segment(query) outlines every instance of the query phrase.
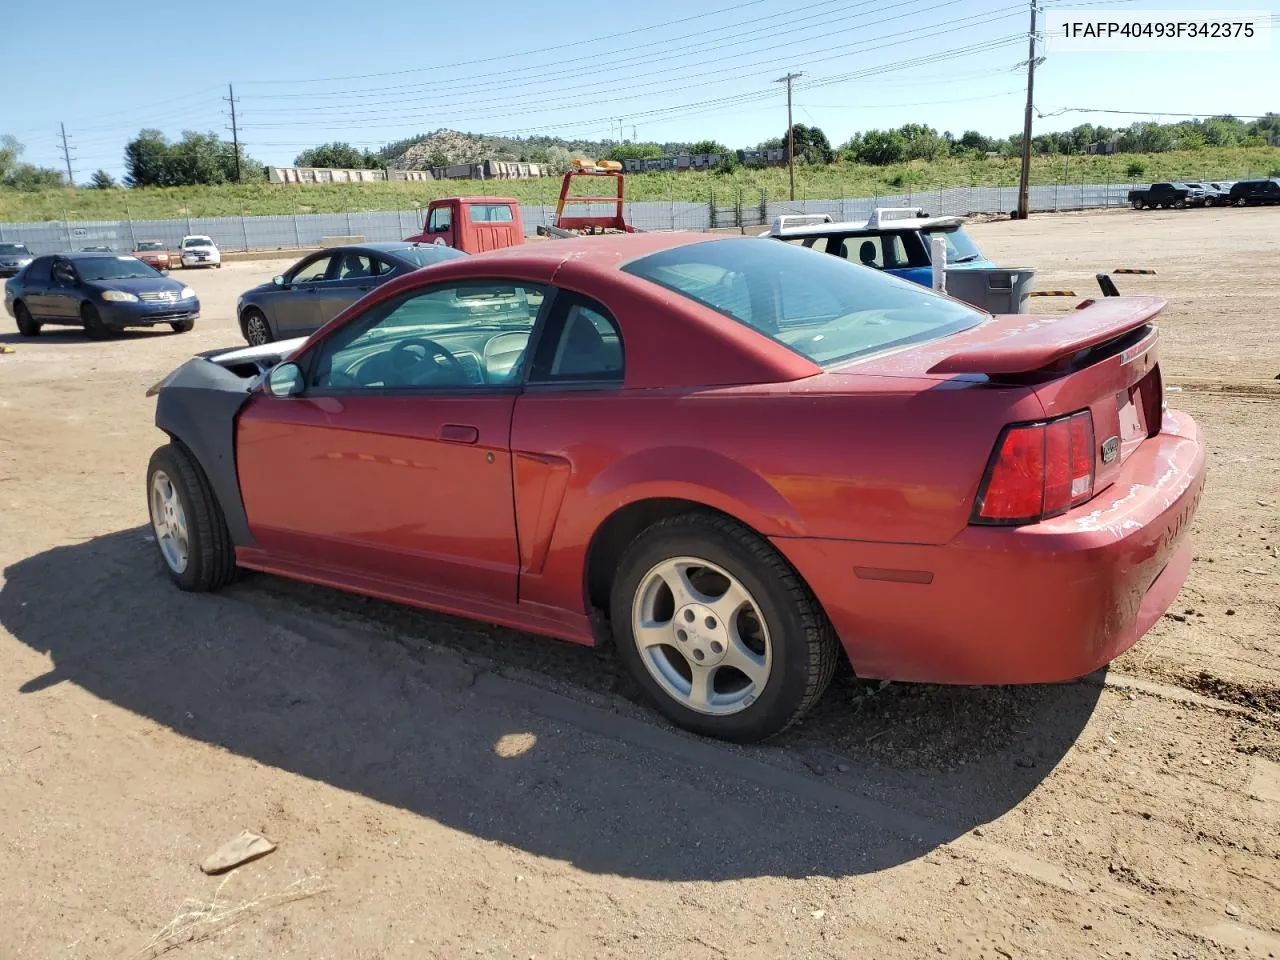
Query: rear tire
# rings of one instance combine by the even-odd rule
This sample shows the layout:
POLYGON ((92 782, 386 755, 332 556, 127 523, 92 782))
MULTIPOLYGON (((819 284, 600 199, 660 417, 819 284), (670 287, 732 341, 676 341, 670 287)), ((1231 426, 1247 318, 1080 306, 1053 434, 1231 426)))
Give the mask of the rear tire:
POLYGON ((245 312, 243 323, 243 333, 247 343, 252 346, 260 346, 270 343, 275 339, 265 315, 259 309, 251 308, 245 312))
POLYGON ((39 336, 42 325, 33 318, 23 303, 17 302, 14 307, 16 325, 21 336, 30 338, 39 336))
POLYGON ((147 475, 147 499, 153 532, 161 560, 170 578, 180 589, 193 592, 207 592, 217 590, 233 582, 237 575, 234 547, 221 509, 202 469, 186 448, 176 443, 170 443, 157 449, 151 457, 147 475))
POLYGON ((773 736, 799 720, 823 694, 834 672, 840 647, 830 623, 807 585, 768 542, 730 518, 691 512, 660 521, 641 533, 624 552, 611 590, 610 615, 619 656, 660 712, 675 724, 702 735, 737 742, 754 742, 773 736))
POLYGON ((194 326, 194 320, 187 319, 185 320, 174 322, 170 324, 172 330, 176 333, 185 333, 191 331, 194 326))
POLYGON ((120 331, 110 328, 102 321, 100 313, 93 304, 86 302, 81 305, 81 318, 85 331, 90 338, 98 340, 106 339, 119 335, 120 331))

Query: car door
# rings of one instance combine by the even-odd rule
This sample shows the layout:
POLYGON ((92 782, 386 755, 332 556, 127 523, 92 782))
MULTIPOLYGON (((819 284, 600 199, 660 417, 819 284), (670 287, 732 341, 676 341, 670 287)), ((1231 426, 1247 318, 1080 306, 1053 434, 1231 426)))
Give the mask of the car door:
POLYGON ((55 258, 51 256, 36 258, 21 275, 21 299, 34 319, 42 319, 50 317, 52 308, 51 293, 52 279, 51 272, 55 258))
POLYGON ((83 295, 79 278, 70 259, 58 256, 54 261, 51 273, 51 280, 46 300, 46 317, 57 322, 64 322, 78 320, 80 312, 80 305, 83 295))
POLYGON ((284 283, 273 298, 272 309, 278 339, 286 339, 311 333, 322 325, 320 306, 321 291, 333 264, 334 257, 331 252, 322 252, 300 262, 284 279, 284 283))
POLYGON ((457 282, 415 290, 373 305, 312 346, 300 360, 305 386, 296 397, 256 393, 237 420, 237 467, 250 528, 263 549, 283 561, 378 582, 399 584, 473 602, 515 604, 518 566, 510 446, 510 423, 520 380, 510 361, 514 338, 529 339, 545 296, 540 286, 524 283, 457 282), (510 309, 512 286, 525 295, 523 316, 510 309), (487 297, 504 308, 494 318, 487 297), (494 375, 486 374, 486 359, 493 361, 494 375))
POLYGON ((464 249, 464 245, 460 245, 457 233, 461 226, 455 220, 452 204, 444 204, 431 209, 428 221, 426 233, 433 243, 440 243, 458 249, 464 249))
POLYGON ((373 290, 382 281, 378 279, 390 271, 390 267, 367 250, 347 250, 334 255, 334 264, 324 282, 318 285, 315 292, 320 325, 327 323, 347 307, 373 290))

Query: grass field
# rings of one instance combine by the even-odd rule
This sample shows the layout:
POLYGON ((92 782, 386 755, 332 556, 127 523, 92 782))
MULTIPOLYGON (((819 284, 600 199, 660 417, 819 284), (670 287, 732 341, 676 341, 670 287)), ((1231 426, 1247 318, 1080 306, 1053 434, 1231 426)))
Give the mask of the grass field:
MULTIPOLYGON (((14 223, 63 220, 164 219, 173 218, 414 209, 437 197, 464 194, 512 195, 528 203, 553 203, 558 193, 558 177, 534 181, 441 181, 319 185, 315 186, 256 184, 135 190, 63 189, 34 193, 0 190, 0 222, 14 223)), ((1201 179, 1210 180, 1280 175, 1280 148, 1214 149, 1144 155, 1041 157, 1033 160, 1033 184, 1201 179), (1128 172, 1131 164, 1141 164, 1143 172, 1135 177, 1128 172)), ((1009 186, 1017 183, 1018 162, 1010 159, 951 159, 880 167, 839 162, 825 167, 796 167, 797 197, 824 198, 858 197, 961 186, 1009 186)), ((718 202, 727 204, 738 191, 753 199, 763 190, 772 198, 786 198, 789 189, 786 169, 738 170, 732 173, 672 172, 629 175, 626 180, 627 197, 632 200, 706 201, 714 190, 718 202)))

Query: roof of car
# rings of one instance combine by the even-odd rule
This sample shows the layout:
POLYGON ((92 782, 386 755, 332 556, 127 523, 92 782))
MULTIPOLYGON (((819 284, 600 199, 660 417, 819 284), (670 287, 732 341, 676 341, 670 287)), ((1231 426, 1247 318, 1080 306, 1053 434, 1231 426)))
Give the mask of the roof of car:
POLYGON ((531 263, 564 263, 570 259, 603 268, 616 268, 638 257, 683 245, 716 240, 742 240, 740 236, 691 231, 687 232, 645 232, 629 234, 612 234, 534 241, 476 254, 469 259, 484 261, 513 259, 531 263))
POLYGON ((777 237, 818 237, 836 234, 905 232, 936 228, 962 226, 965 218, 957 216, 937 216, 894 219, 874 223, 871 219, 855 221, 830 222, 787 227, 780 230, 772 229, 761 235, 777 237))
POLYGON ((69 260, 112 259, 129 258, 133 255, 130 253, 118 253, 107 251, 76 251, 78 252, 61 254, 59 256, 69 260))

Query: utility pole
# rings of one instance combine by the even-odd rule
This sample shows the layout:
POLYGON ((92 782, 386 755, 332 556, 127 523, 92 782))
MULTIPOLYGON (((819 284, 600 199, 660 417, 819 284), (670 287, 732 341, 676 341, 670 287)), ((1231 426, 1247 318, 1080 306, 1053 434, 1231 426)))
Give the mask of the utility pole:
POLYGON ((1019 183, 1017 214, 1019 219, 1027 219, 1029 212, 1029 184, 1031 157, 1031 146, 1033 111, 1034 74, 1036 65, 1036 0, 1031 0, 1030 7, 1029 57, 1027 67, 1027 93, 1024 118, 1021 167, 1019 183))
POLYGON ((787 144, 787 161, 790 183, 790 200, 795 201, 794 152, 794 126, 792 116, 792 81, 804 75, 801 73, 789 73, 775 82, 785 83, 787 90, 787 103, 788 123, 786 140, 787 144))
POLYGON ((238 130, 235 107, 237 101, 234 96, 232 84, 228 83, 229 96, 226 100, 230 105, 231 130, 233 137, 234 163, 235 179, 237 183, 241 181, 240 158, 240 147, 238 139, 238 130))
POLYGON ((65 123, 60 123, 60 139, 66 167, 68 186, 74 186, 74 177, 72 169, 69 141, 65 128, 65 123))

